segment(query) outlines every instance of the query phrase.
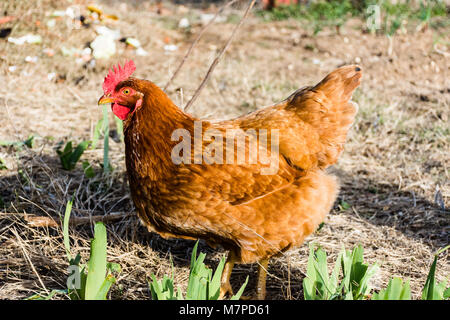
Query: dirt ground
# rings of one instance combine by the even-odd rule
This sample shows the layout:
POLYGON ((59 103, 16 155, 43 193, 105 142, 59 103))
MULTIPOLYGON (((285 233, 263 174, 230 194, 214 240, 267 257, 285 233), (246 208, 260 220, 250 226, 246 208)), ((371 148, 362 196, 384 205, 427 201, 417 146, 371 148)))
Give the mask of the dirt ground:
MULTIPOLYGON (((362 32, 363 20, 349 20, 338 35, 334 30, 325 30, 314 36, 309 26, 297 21, 265 22, 253 15, 247 20, 190 112, 202 118, 230 118, 284 99, 299 87, 316 83, 335 68, 345 64, 359 63, 364 69, 362 84, 353 97, 360 109, 341 158, 332 170, 341 180, 341 192, 322 229, 309 237, 303 246, 271 261, 267 285, 269 299, 303 299, 301 283, 306 271, 308 242, 321 244, 333 262, 343 245, 348 249, 359 243, 363 244, 366 261, 382 265, 373 282, 375 288, 384 288, 392 275, 409 279, 414 299, 419 297, 435 252, 449 243, 450 191, 449 179, 450 137, 449 28, 415 31, 412 26, 391 38, 362 32)), ((42 35, 42 44, 16 45, 0 38, 0 107, 2 118, 0 141, 22 141, 34 134, 34 148, 0 147, 0 156, 6 167, 0 173, 0 299, 23 299, 35 293, 65 288, 67 265, 61 228, 34 228, 27 221, 27 215, 50 216, 59 222, 68 199, 75 193, 73 215, 81 217, 127 213, 131 216, 108 224, 108 260, 122 264, 122 272, 111 293, 111 299, 150 299, 147 280, 153 272, 158 276, 172 273, 172 259, 176 285, 186 288, 193 241, 166 240, 148 232, 135 217, 126 182, 123 143, 110 139, 110 156, 114 172, 104 177, 101 168, 103 150, 101 141, 95 150, 87 150, 82 158, 94 164, 96 177, 87 179, 80 164, 71 172, 62 169, 56 151, 59 142, 90 140, 102 112, 96 103, 102 92, 101 84, 109 66, 133 58, 137 67, 135 77, 146 78, 163 87, 200 29, 201 14, 215 12, 215 8, 165 5, 161 15, 152 2, 144 2, 140 6, 109 1, 98 2, 105 13, 117 14, 119 21, 107 20, 102 24, 120 30, 122 35, 137 38, 149 56, 138 56, 134 50, 117 41, 118 52, 111 59, 97 60, 94 68, 78 62, 75 57, 61 55, 61 47, 81 49, 96 36, 93 26, 74 30, 59 19, 54 27, 47 26, 48 12, 66 9, 70 2, 42 0, 37 8, 24 1, 7 1, 1 11, 20 18, 1 26, 11 26, 14 38, 29 33, 42 35), (188 31, 177 27, 182 17, 188 17, 191 25, 188 31), (178 46, 176 51, 164 50, 167 44, 178 46), (38 57, 37 62, 24 62, 27 56, 38 57), (51 57, 42 51, 47 47, 56 53, 51 57)), ((224 12, 222 21, 210 27, 167 92, 178 105, 187 102, 196 89, 213 59, 230 35, 244 8, 237 6, 224 12)), ((71 227, 72 248, 87 260, 93 227, 88 224, 71 227)), ((250 275, 246 293, 252 294, 256 279, 256 265, 239 265, 233 271, 232 282, 235 289, 250 275)), ((202 243, 199 248, 208 254, 207 264, 214 268, 225 252, 202 243)), ((436 278, 443 280, 450 275, 449 254, 440 255, 436 278)), ((83 7, 88 1, 74 1, 83 7)))

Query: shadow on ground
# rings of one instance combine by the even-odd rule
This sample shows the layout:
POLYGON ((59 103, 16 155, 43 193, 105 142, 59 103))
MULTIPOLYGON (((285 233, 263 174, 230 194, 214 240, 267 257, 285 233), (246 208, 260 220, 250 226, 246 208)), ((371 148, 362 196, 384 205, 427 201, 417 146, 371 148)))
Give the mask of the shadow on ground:
MULTIPOLYGON (((69 172, 59 169, 59 158, 43 155, 22 159, 23 166, 20 174, 0 176, 1 211, 6 212, 15 212, 42 215, 44 210, 52 215, 56 212, 63 212, 62 208, 70 195, 76 194, 82 205, 74 205, 74 215, 84 215, 88 212, 93 215, 106 214, 119 211, 130 212, 133 208, 130 198, 126 197, 128 193, 123 172, 115 175, 104 184, 98 179, 86 179, 79 169, 69 172)), ((341 191, 331 215, 341 215, 339 205, 343 200, 351 205, 351 211, 344 214, 354 214, 376 226, 388 226, 396 229, 410 238, 426 243, 434 250, 448 243, 449 237, 448 211, 412 192, 399 191, 399 187, 394 184, 384 184, 342 171, 335 171, 341 182, 341 191)), ((189 266, 194 241, 170 239, 166 240, 156 234, 148 232, 143 226, 139 225, 136 217, 132 217, 129 224, 122 221, 124 227, 119 228, 110 241, 130 241, 149 247, 159 255, 161 259, 167 259, 169 253, 172 258, 174 266, 189 266)), ((269 269, 270 275, 267 280, 267 299, 299 299, 303 295, 301 285, 305 270, 287 266, 285 259, 273 259, 269 269)), ((245 294, 250 295, 255 287, 257 264, 236 266, 232 276, 232 283, 236 291, 249 275, 249 281, 245 294)), ((218 262, 217 253, 225 252, 221 249, 212 249, 201 240, 199 247, 200 251, 207 253, 206 263, 215 269, 218 262)), ((33 262, 39 272, 51 272, 51 259, 43 257, 34 257, 33 262)), ((8 236, 8 227, 24 219, 18 216, 14 219, 0 219, 0 234, 5 240, 8 236)), ((91 225, 77 228, 82 237, 89 237, 92 232, 91 225)), ((18 225, 17 229, 23 229, 23 225, 18 225)), ((61 218, 54 214, 55 220, 61 218)), ((49 234, 55 236, 55 231, 49 234)), ((3 240, 2 245, 8 242, 3 240)))

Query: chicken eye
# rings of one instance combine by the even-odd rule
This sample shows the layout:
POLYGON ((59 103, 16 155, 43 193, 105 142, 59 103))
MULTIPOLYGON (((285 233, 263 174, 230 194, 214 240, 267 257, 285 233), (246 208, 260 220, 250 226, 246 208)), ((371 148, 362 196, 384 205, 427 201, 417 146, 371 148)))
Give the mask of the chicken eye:
POLYGON ((121 92, 123 92, 123 94, 127 95, 131 92, 130 91, 129 89, 125 89, 121 92))

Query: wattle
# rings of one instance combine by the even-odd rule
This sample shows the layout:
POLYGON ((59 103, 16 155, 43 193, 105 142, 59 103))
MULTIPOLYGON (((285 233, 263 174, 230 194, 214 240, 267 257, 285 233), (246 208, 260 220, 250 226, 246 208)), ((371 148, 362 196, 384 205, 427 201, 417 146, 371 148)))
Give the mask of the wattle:
POLYGON ((124 106, 114 103, 112 106, 112 110, 113 112, 119 119, 124 120, 126 119, 131 110, 128 108, 124 106))

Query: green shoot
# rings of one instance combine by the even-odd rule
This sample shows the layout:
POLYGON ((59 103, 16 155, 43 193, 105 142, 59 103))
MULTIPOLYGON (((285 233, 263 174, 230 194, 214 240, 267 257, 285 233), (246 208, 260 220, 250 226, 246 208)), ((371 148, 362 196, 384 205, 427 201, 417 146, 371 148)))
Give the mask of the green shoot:
POLYGON ((25 146, 29 148, 33 148, 34 144, 34 140, 35 136, 34 135, 30 135, 26 140, 22 141, 0 141, 0 146, 12 146, 20 150, 21 149, 25 146))
POLYGON ((311 243, 309 257, 307 267, 307 275, 303 282, 304 300, 361 300, 368 296, 371 289, 369 282, 378 269, 378 265, 375 264, 369 267, 363 260, 363 248, 358 246, 351 251, 342 249, 336 261, 331 275, 328 274, 327 255, 321 248, 314 250, 314 245, 311 243), (342 269, 342 278, 340 276, 342 269))
POLYGON ((93 178, 95 175, 95 173, 90 163, 86 160, 87 161, 83 161, 82 166, 86 177, 89 178, 93 178))
POLYGON ((104 143, 103 164, 103 169, 104 173, 106 173, 110 172, 111 167, 109 161, 109 129, 108 110, 108 106, 104 105, 103 108, 103 121, 104 143))
POLYGON ((63 226, 64 243, 71 270, 72 272, 68 280, 68 294, 71 300, 106 300, 109 291, 112 285, 116 280, 112 273, 120 273, 121 269, 119 264, 113 263, 107 263, 107 241, 106 228, 102 222, 96 222, 94 229, 94 239, 91 240, 91 246, 90 257, 87 266, 80 264, 81 257, 79 253, 74 259, 71 252, 69 237, 68 226, 70 219, 72 205, 72 201, 69 201, 66 207, 63 226), (73 283, 69 283, 71 279, 73 283))
POLYGON ((446 288, 448 280, 447 279, 439 283, 436 283, 435 275, 437 262, 439 254, 445 251, 450 248, 450 244, 444 248, 440 250, 435 254, 434 259, 429 272, 424 288, 422 292, 422 300, 439 300, 448 299, 450 296, 450 288, 446 288))
POLYGON ((84 141, 79 144, 75 149, 72 147, 72 143, 70 140, 66 145, 62 151, 58 148, 57 153, 60 159, 62 167, 66 170, 72 170, 75 168, 76 164, 81 157, 84 152, 88 147, 90 143, 90 141, 84 141))
POLYGON ((6 170, 8 169, 6 165, 6 163, 4 159, 0 158, 0 170, 6 170))
POLYGON ((390 280, 387 289, 382 290, 378 293, 374 293, 371 299, 374 300, 411 300, 411 291, 409 281, 405 281, 404 284, 402 278, 395 277, 390 280))
MULTIPOLYGON (((214 274, 211 269, 207 268, 204 263, 204 260, 206 256, 204 253, 200 253, 197 258, 197 253, 198 241, 194 247, 192 252, 188 285, 185 296, 184 296, 179 287, 175 291, 173 277, 170 278, 165 275, 162 280, 158 281, 154 275, 152 275, 152 281, 149 283, 152 297, 152 299, 157 300, 218 300, 220 294, 221 278, 226 260, 222 258, 214 274)), ((248 281, 248 277, 245 282, 231 300, 238 300, 241 296, 248 281)))

